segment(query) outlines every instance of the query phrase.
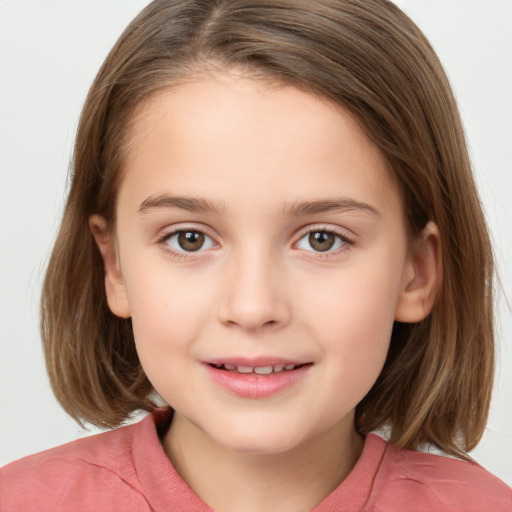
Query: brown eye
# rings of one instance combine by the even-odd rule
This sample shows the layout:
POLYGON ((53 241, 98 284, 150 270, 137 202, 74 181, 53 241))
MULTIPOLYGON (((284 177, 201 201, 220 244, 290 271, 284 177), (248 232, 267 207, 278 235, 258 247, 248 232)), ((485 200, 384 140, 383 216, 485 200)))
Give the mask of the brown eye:
POLYGON ((177 230, 165 236, 160 242, 164 244, 174 253, 178 253, 182 255, 186 253, 203 252, 206 250, 213 249, 216 245, 211 237, 199 230, 193 229, 185 229, 181 230, 177 230))
POLYGON ((311 247, 316 251, 322 252, 327 251, 333 247, 335 243, 337 238, 334 234, 326 232, 321 231, 317 232, 313 232, 309 234, 309 238, 308 240, 311 247))
POLYGON ((185 251, 190 252, 198 251, 204 245, 205 237, 203 233, 196 231, 182 231, 178 233, 178 243, 181 249, 185 251))
POLYGON ((326 230, 313 230, 306 234, 297 242, 297 246, 299 249, 314 253, 333 253, 347 245, 351 245, 351 241, 344 236, 335 232, 326 230))

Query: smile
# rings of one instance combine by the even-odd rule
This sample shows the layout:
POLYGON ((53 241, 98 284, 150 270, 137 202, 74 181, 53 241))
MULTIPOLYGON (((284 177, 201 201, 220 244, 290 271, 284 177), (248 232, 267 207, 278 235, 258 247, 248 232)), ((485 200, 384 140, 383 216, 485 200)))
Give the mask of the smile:
POLYGON ((233 361, 228 363, 216 361, 206 363, 205 366, 212 381, 224 391, 241 398, 259 399, 276 395, 299 384, 306 376, 314 363, 274 362, 270 365, 270 361, 251 364, 233 361))
POLYGON ((279 364, 263 366, 250 366, 238 365, 223 363, 225 364, 214 364, 213 366, 218 369, 235 372, 242 374, 248 374, 253 373, 259 375, 269 375, 273 373, 279 373, 285 371, 291 371, 303 365, 291 363, 287 364, 279 364))

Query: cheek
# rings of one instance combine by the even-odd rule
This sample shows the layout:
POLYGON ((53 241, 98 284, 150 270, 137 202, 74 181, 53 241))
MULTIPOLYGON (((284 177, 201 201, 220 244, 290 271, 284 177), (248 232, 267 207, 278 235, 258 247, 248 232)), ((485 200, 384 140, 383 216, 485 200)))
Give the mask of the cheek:
POLYGON ((151 292, 146 290, 137 296, 132 309, 132 322, 137 353, 144 372, 154 388, 165 401, 175 409, 180 410, 184 382, 186 382, 188 400, 192 403, 200 402, 201 392, 196 381, 190 378, 191 363, 193 365, 193 342, 199 335, 201 321, 197 306, 197 301, 192 302, 194 298, 191 291, 180 293, 159 283, 151 292), (197 307, 190 307, 193 303, 197 307))
POLYGON ((358 335, 365 333, 382 331, 387 333, 393 323, 395 310, 401 288, 401 266, 397 264, 393 265, 380 264, 373 259, 372 261, 362 261, 352 265, 321 276, 313 276, 297 286, 294 295, 301 304, 302 313, 318 319, 314 324, 328 332, 337 333, 343 333, 344 338, 360 337, 359 342, 364 343, 366 338, 358 335))
POLYGON ((356 291, 347 292, 344 298, 325 303, 325 321, 317 325, 325 332, 322 338, 326 340, 330 351, 348 360, 352 366, 357 362, 364 365, 365 361, 371 364, 375 357, 380 358, 386 354, 394 320, 394 309, 391 305, 393 297, 386 297, 388 290, 381 290, 382 294, 373 286, 365 289, 362 283, 356 291))
POLYGON ((312 330, 311 336, 318 340, 326 363, 327 373, 326 378, 337 384, 334 389, 342 387, 348 395, 356 397, 356 403, 369 391, 383 367, 388 351, 394 320, 394 313, 399 291, 398 280, 389 278, 390 274, 380 269, 370 272, 367 267, 359 273, 355 269, 330 281, 328 286, 324 287, 323 294, 317 287, 315 293, 309 293, 307 302, 302 305, 304 328, 312 330))
POLYGON ((143 367, 151 381, 154 373, 165 372, 175 361, 178 365, 180 354, 186 354, 193 340, 197 338, 199 332, 205 321, 204 291, 198 288, 192 283, 183 282, 176 276, 169 275, 168 269, 161 269, 153 266, 150 270, 138 273, 129 274, 126 279, 128 296, 132 314, 132 323, 137 351, 143 367), (164 361, 166 368, 161 368, 164 361))

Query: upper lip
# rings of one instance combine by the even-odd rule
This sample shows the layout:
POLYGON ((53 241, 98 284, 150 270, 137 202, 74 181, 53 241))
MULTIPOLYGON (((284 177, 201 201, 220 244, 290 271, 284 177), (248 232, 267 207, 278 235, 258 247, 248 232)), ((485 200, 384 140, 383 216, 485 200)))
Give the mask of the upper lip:
POLYGON ((203 361, 205 364, 218 365, 228 364, 237 366, 252 367, 265 367, 279 365, 289 365, 287 364, 301 365, 309 363, 310 361, 288 358, 270 356, 250 357, 235 357, 231 356, 225 358, 221 357, 217 357, 203 361))

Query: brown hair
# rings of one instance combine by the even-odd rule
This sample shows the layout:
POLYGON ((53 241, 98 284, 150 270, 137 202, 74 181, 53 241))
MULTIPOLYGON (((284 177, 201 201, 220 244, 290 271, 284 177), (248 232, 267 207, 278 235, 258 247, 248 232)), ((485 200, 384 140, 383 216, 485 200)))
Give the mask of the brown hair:
POLYGON ((151 95, 209 67, 212 63, 223 68, 242 68, 271 80, 300 87, 350 109, 388 160, 402 191, 411 235, 417 235, 430 219, 438 226, 441 236, 443 278, 432 313, 423 321, 415 324, 395 324, 388 358, 378 380, 356 410, 356 426, 362 434, 385 425, 391 426, 391 441, 403 447, 415 448, 430 442, 446 452, 460 455, 477 445, 486 423, 493 380, 494 356, 493 321, 493 261, 488 233, 472 174, 461 123, 448 80, 434 51, 416 25, 389 0, 155 0, 129 25, 104 62, 90 90, 81 117, 75 145, 71 188, 60 230, 48 268, 42 296, 42 333, 48 369, 54 392, 66 411, 74 418, 109 427, 119 425, 133 411, 152 407, 151 387, 136 356, 131 321, 113 316, 106 303, 102 260, 88 225, 88 216, 99 212, 113 227, 122 153, 134 109, 151 95))

